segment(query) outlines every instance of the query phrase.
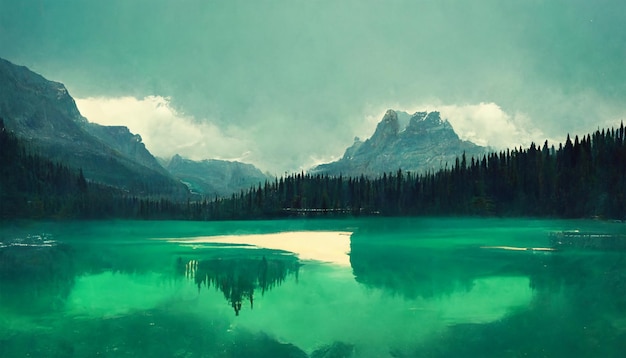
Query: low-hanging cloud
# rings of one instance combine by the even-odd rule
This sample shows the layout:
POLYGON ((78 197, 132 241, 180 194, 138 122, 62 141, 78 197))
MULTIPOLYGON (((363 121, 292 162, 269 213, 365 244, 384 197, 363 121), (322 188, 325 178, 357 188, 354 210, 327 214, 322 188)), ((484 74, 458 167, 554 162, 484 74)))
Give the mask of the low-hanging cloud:
POLYGON ((601 7, 585 0, 513 1, 480 0, 450 4, 437 0, 397 0, 393 5, 380 1, 274 1, 270 2, 189 0, 184 7, 177 2, 158 1, 149 5, 131 1, 86 2, 77 0, 41 2, 40 6, 8 0, 12 5, 0 7, 0 56, 66 85, 88 120, 108 124, 121 124, 142 135, 148 148, 158 157, 176 153, 193 158, 242 159, 274 174, 303 169, 341 156, 355 136, 369 138, 386 109, 439 110, 462 138, 497 148, 528 145, 553 138, 563 141, 567 133, 581 135, 600 127, 617 125, 625 118, 626 68, 624 64, 626 1, 606 0, 601 7))
POLYGON ((198 160, 210 158, 243 160, 249 150, 244 140, 224 133, 221 129, 207 121, 198 121, 191 117, 178 113, 170 105, 168 99, 160 96, 149 96, 141 99, 130 97, 105 98, 101 97, 77 98, 76 103, 82 114, 91 122, 106 125, 120 125, 128 127, 130 131, 136 134, 140 134, 148 150, 157 157, 168 158, 176 153, 188 158, 198 160))
MULTIPOLYGON (((275 169, 271 162, 264 160, 264 153, 272 153, 271 157, 279 162, 301 160, 299 169, 306 169, 314 165, 335 160, 339 157, 350 143, 337 143, 332 151, 311 145, 308 154, 297 158, 290 158, 290 153, 283 151, 281 160, 280 138, 263 141, 255 132, 264 133, 264 128, 249 128, 245 130, 235 127, 227 128, 228 133, 206 120, 199 120, 177 112, 170 104, 169 99, 159 96, 150 96, 140 99, 132 97, 101 98, 77 98, 76 102, 81 112, 89 121, 104 125, 125 125, 134 133, 141 135, 146 146, 157 157, 168 158, 177 153, 193 160, 212 159, 240 160, 252 162, 263 169, 275 169), (258 139, 254 143, 250 137, 258 139)), ((421 105, 413 107, 406 111, 413 113, 419 111, 439 111, 444 119, 449 121, 461 139, 497 149, 503 149, 515 146, 528 146, 531 142, 540 143, 547 139, 542 132, 529 126, 528 118, 522 113, 508 114, 496 103, 480 103, 468 105, 421 105)), ((366 138, 370 136, 383 114, 365 114, 361 121, 363 130, 354 134, 366 138)), ((307 142, 300 136, 294 136, 292 140, 307 142)), ((404 110, 398 104, 393 109, 404 110)))
POLYGON ((384 108, 370 109, 372 114, 366 115, 359 136, 366 138, 370 136, 377 124, 383 117, 387 109, 406 112, 412 115, 417 112, 425 112, 439 111, 443 120, 447 120, 460 138, 482 146, 486 146, 498 150, 522 146, 527 148, 531 143, 542 144, 546 139, 551 143, 557 143, 554 139, 540 130, 525 113, 518 112, 514 113, 509 113, 496 103, 491 102, 487 103, 482 102, 475 104, 430 104, 408 105, 400 103, 395 103, 384 108))
POLYGON ((494 103, 480 103, 471 105, 446 105, 437 107, 443 117, 449 121, 461 139, 467 140, 483 146, 488 146, 497 149, 503 149, 515 146, 528 146, 531 142, 540 143, 547 139, 541 131, 533 127, 525 114, 521 113, 508 114, 501 107, 494 103))

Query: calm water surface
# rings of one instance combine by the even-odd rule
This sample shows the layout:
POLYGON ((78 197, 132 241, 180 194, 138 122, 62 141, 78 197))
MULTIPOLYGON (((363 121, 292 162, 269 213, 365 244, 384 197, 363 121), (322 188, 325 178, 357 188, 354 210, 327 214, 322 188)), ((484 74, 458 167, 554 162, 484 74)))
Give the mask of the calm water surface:
POLYGON ((475 219, 378 219, 304 220, 237 222, 3 222, 0 231, 0 357, 430 357, 618 357, 626 351, 626 252, 591 250, 549 251, 549 233, 566 230, 626 234, 626 224, 591 221, 570 221, 475 219))

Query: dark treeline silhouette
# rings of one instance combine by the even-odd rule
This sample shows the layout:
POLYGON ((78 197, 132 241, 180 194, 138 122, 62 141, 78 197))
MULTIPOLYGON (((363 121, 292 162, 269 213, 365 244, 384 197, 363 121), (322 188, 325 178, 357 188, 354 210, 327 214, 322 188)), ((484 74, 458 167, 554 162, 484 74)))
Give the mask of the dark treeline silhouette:
POLYGON ((531 216, 577 218, 594 216, 608 218, 624 219, 626 215, 626 147, 623 123, 619 129, 599 130, 580 139, 576 136, 572 142, 570 137, 556 149, 546 141, 541 147, 532 144, 526 149, 521 148, 491 153, 478 158, 467 158, 464 153, 453 165, 434 172, 416 174, 399 170, 374 179, 362 176, 358 178, 333 177, 300 173, 269 182, 226 199, 217 199, 198 208, 196 213, 204 213, 206 218, 229 219, 302 215, 462 215, 531 216))
POLYGON ((59 163, 55 163, 27 150, 13 134, 6 130, 3 121, 0 117, 0 217, 36 217, 68 214, 82 211, 81 205, 86 202, 84 196, 87 191, 87 183, 81 171, 75 171, 59 163))
POLYGON ((85 180, 82 170, 68 167, 62 163, 54 162, 42 155, 38 154, 36 149, 31 148, 21 139, 5 128, 4 121, 0 117, 0 219, 29 218, 137 218, 149 219, 168 218, 185 219, 186 212, 180 203, 175 200, 163 197, 150 197, 150 192, 164 192, 158 188, 140 188, 144 195, 138 196, 121 189, 85 180))
POLYGON ((619 129, 600 130, 572 141, 570 137, 556 149, 545 142, 542 147, 531 143, 529 148, 516 148, 488 154, 478 158, 462 156, 454 163, 435 172, 413 173, 400 170, 384 174, 379 178, 313 175, 302 172, 275 179, 224 198, 204 198, 190 197, 185 201, 164 197, 136 196, 130 193, 86 181, 81 173, 29 153, 2 124, 0 138, 0 214, 4 217, 50 217, 156 219, 202 220, 254 219, 299 216, 384 215, 468 215, 557 217, 576 218, 593 216, 617 219, 626 219, 626 147, 623 123, 619 129))

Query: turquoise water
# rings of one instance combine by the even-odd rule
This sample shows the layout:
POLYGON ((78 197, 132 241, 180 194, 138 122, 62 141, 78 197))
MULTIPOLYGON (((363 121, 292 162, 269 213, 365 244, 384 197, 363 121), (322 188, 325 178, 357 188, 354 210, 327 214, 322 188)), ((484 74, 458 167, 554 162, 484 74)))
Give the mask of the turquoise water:
POLYGON ((549 232, 568 230, 610 233, 626 233, 625 224, 594 221, 571 221, 478 219, 380 218, 357 220, 300 220, 233 222, 4 222, 0 231, 0 357, 309 357, 518 357, 522 356, 573 357, 621 356, 626 349, 626 252, 587 250, 549 251, 549 232))

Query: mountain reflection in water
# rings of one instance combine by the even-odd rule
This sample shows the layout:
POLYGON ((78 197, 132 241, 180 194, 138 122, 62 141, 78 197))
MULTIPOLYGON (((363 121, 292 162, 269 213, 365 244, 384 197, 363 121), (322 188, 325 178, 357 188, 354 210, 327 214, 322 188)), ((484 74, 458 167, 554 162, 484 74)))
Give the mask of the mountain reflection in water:
POLYGON ((247 249, 238 249, 239 254, 232 254, 228 256, 220 255, 214 258, 192 259, 186 262, 180 257, 177 261, 177 271, 183 274, 197 285, 199 293, 202 287, 208 288, 212 285, 223 293, 225 298, 233 308, 238 317, 244 301, 248 301, 252 310, 254 305, 254 293, 256 289, 260 289, 262 296, 267 291, 281 284, 287 276, 293 274, 297 277, 299 266, 298 259, 292 255, 266 250, 260 255, 247 249))

